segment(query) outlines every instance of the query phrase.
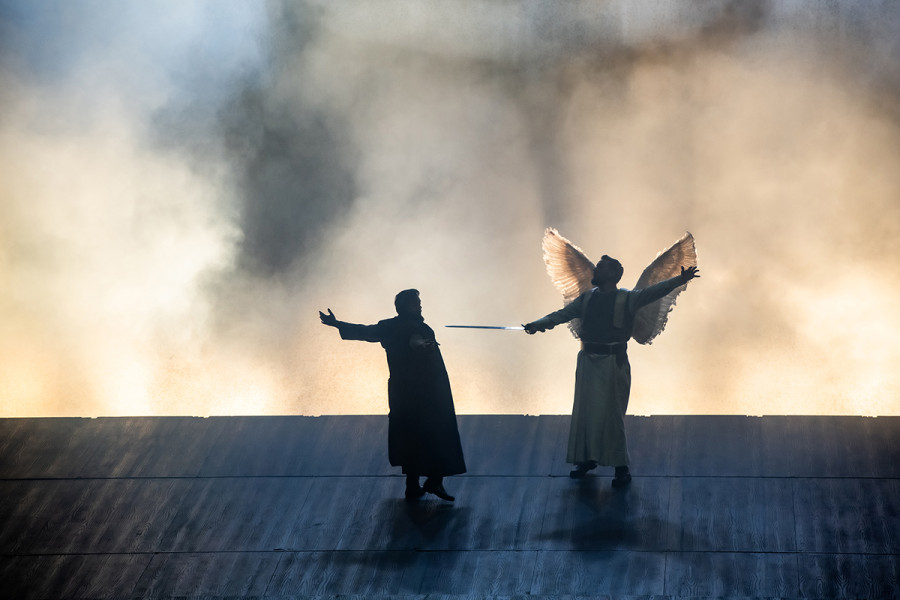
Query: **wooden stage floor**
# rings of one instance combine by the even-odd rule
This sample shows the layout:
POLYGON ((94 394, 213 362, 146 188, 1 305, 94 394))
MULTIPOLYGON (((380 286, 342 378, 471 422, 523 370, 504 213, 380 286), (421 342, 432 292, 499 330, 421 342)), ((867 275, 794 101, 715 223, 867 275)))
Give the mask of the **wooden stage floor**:
POLYGON ((900 598, 900 418, 691 416, 627 417, 634 480, 627 491, 613 491, 608 468, 580 482, 569 479, 565 456, 568 416, 471 415, 458 417, 469 473, 445 481, 457 501, 451 504, 430 496, 412 505, 402 499, 404 479, 386 463, 386 416, 43 419, 0 419, 0 597, 21 600, 44 598, 444 598, 900 598))

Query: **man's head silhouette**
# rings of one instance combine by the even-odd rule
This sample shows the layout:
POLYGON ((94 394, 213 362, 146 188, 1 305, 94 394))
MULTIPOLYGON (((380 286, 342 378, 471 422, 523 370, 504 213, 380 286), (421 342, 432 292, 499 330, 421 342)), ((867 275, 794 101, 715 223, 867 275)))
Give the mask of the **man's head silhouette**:
POLYGON ((421 316, 422 312, 422 308, 418 290, 414 289, 408 289, 400 292, 396 295, 394 303, 398 315, 403 316, 421 316))
POLYGON ((616 285, 620 280, 624 271, 621 262, 604 254, 601 259, 596 265, 594 269, 591 284, 599 287, 605 284, 609 284, 616 285))

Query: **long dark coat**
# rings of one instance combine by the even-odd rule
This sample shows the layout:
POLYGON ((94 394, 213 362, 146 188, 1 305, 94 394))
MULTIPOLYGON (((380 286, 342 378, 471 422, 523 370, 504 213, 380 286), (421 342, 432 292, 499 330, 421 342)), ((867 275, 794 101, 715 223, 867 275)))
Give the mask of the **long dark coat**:
POLYGON ((411 336, 417 334, 426 340, 435 340, 434 331, 419 317, 398 316, 370 326, 339 322, 338 327, 342 339, 381 343, 386 352, 390 375, 388 383, 389 413, 388 447, 390 465, 402 467, 404 473, 428 476, 448 476, 466 472, 448 375, 437 344, 426 350, 415 350, 410 345, 411 336))

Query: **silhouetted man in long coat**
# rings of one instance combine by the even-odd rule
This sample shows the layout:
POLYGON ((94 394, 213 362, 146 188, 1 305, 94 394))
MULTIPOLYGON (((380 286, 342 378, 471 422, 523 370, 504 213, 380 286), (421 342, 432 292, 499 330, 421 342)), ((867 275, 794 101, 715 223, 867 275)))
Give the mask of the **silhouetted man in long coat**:
POLYGON ((401 467, 407 476, 406 498, 415 499, 428 492, 449 501, 455 500, 443 488, 443 477, 464 473, 466 469, 459 436, 449 379, 433 330, 424 322, 419 292, 412 289, 401 291, 395 298, 396 317, 380 321, 373 325, 360 325, 339 321, 329 308, 327 314, 319 312, 321 323, 338 328, 342 339, 380 343, 385 348, 390 374, 388 385, 389 411, 388 447, 390 464, 401 467), (427 478, 422 487, 418 484, 420 475, 427 478))

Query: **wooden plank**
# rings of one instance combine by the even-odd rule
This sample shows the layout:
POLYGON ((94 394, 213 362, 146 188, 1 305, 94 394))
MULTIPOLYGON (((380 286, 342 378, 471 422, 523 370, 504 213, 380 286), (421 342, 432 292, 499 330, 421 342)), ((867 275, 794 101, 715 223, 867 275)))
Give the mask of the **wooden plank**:
POLYGON ((315 418, 314 429, 315 440, 309 453, 296 456, 296 467, 292 472, 309 476, 360 476, 387 475, 399 473, 399 467, 391 467, 388 460, 387 443, 388 419, 386 415, 355 415, 353 416, 324 416, 315 418))
POLYGON ((794 483, 796 514, 797 546, 800 551, 818 553, 851 553, 900 554, 900 479, 796 479, 794 483))
POLYGON ((686 416, 681 427, 672 438, 670 474, 676 476, 777 476, 790 474, 790 465, 786 458, 789 454, 786 433, 778 426, 784 422, 756 417, 732 415, 686 416))
POLYGON ((10 435, 4 442, 0 458, 0 478, 24 478, 75 477, 106 440, 94 434, 95 420, 78 418, 30 418, 26 419, 4 419, 10 435))
POLYGON ((582 480, 573 480, 569 478, 553 478, 540 536, 540 549, 579 552, 616 549, 621 550, 664 551, 669 535, 668 510, 671 482, 666 478, 635 478, 629 488, 617 491, 611 487, 608 479, 589 476, 582 480))
POLYGON ((303 473, 309 475, 328 475, 361 476, 399 474, 401 468, 390 466, 388 458, 388 417, 384 415, 364 415, 360 416, 330 416, 322 417, 321 434, 313 451, 302 464, 303 473))
POLYGON ((255 478, 216 478, 191 481, 187 492, 179 503, 179 510, 170 520, 156 547, 157 551, 174 552, 213 552, 220 551, 249 552, 281 549, 291 545, 291 524, 301 521, 307 497, 315 481, 309 478, 255 478))
POLYGON ((796 549, 791 479, 781 478, 686 478, 672 478, 670 510, 668 520, 672 524, 669 548, 673 550, 702 551, 788 552, 796 549))
POLYGON ((91 500, 98 507, 94 514, 97 520, 82 527, 84 534, 80 537, 72 537, 72 544, 78 539, 77 549, 84 551, 117 553, 124 552, 154 552, 160 550, 169 527, 190 497, 190 492, 196 485, 195 481, 187 479, 136 479, 132 480, 102 480, 94 483, 99 488, 91 500))
POLYGON ((504 475, 508 476, 531 475, 549 475, 555 455, 558 451, 557 443, 561 421, 559 417, 552 418, 521 415, 459 415, 458 420, 461 440, 467 464, 468 475, 504 475))
MULTIPOLYGON (((539 537, 552 479, 548 477, 473 477, 453 479, 448 482, 456 498, 452 508, 459 513, 452 522, 453 527, 448 529, 445 541, 439 544, 436 536, 425 548, 438 548, 474 550, 520 550, 537 548, 540 542, 539 537)), ((429 496, 427 500, 442 506, 444 502, 429 496)), ((414 511, 413 516, 421 514, 414 511)))
POLYGON ((341 551, 337 552, 295 552, 285 553, 267 587, 267 596, 304 597, 327 597, 331 595, 358 594, 363 598, 395 597, 412 593, 420 580, 424 555, 418 552, 402 551, 377 552, 341 551), (412 586, 408 583, 407 578, 413 582, 412 586))
POLYGON ((8 480, 0 482, 0 554, 16 554, 21 547, 25 554, 30 550, 27 546, 22 547, 22 540, 28 539, 30 530, 35 529, 35 521, 40 518, 43 511, 41 505, 48 502, 46 494, 40 494, 34 481, 22 481, 8 480))
POLYGON ((660 595, 664 593, 666 564, 666 554, 653 552, 602 551, 569 552, 565 551, 539 551, 536 556, 531 595, 570 595, 594 597, 606 595, 618 596, 625 595, 660 595))
MULTIPOLYGON (((200 473, 204 477, 245 476, 277 476, 311 474, 306 472, 307 458, 313 454, 320 437, 323 423, 328 419, 312 417, 290 416, 254 416, 250 417, 212 417, 211 421, 221 424, 222 434, 217 439, 200 473)), ((338 451, 340 441, 336 439, 331 448, 338 451)))
POLYGON ((189 597, 208 596, 263 597, 281 558, 281 553, 230 552, 226 553, 167 553, 154 555, 134 589, 133 597, 148 598, 189 597))
MULTIPOLYGON (((531 551, 521 552, 497 551, 467 551, 465 552, 429 552, 423 554, 424 563, 417 589, 412 590, 428 597, 457 594, 463 589, 470 597, 481 598, 489 598, 529 594, 532 588, 534 567, 539 553, 531 551)), ((404 578, 404 582, 412 578, 404 578)))
POLYGON ((825 554, 802 554, 798 556, 800 594, 806 598, 897 598, 900 593, 900 557, 895 555, 825 554))
POLYGON ((672 451, 673 441, 682 433, 686 417, 675 415, 665 415, 649 417, 626 415, 626 433, 628 437, 629 451, 631 459, 631 471, 637 476, 668 476, 671 472, 672 451))
POLYGON ((372 507, 380 500, 393 494, 402 494, 403 480, 398 477, 391 478, 383 477, 374 478, 356 477, 320 477, 314 479, 307 498, 295 518, 285 519, 282 523, 286 533, 285 550, 322 551, 353 548, 362 523, 370 523, 372 516, 372 507))
POLYGON ((676 597, 699 598, 799 598, 797 555, 772 553, 672 552, 667 557, 665 592, 676 597))
POLYGON ((11 472, 9 463, 12 461, 17 448, 29 437, 26 431, 31 428, 35 427, 35 423, 36 419, 30 418, 0 418, 0 476, 6 476, 5 473, 11 472))
POLYGON ((192 485, 190 481, 175 479, 155 480, 57 480, 0 482, 0 490, 3 494, 0 535, 0 551, 19 554, 122 553, 158 550, 168 527, 192 485))
POLYGON ((192 477, 198 475, 218 436, 223 435, 221 423, 206 418, 192 417, 115 417, 94 419, 91 426, 91 435, 103 440, 103 444, 79 473, 79 477, 192 477))
POLYGON ((3 482, 3 490, 15 502, 14 511, 0 533, 3 552, 13 554, 48 553, 59 553, 64 550, 60 546, 70 544, 68 535, 84 520, 83 514, 91 506, 98 485, 87 481, 56 480, 52 481, 17 481, 3 482))
POLYGON ((834 417, 811 416, 790 418, 788 436, 793 442, 789 456, 794 476, 804 477, 900 477, 900 446, 897 442, 900 437, 900 417, 834 417))
MULTIPOLYGON (((398 491, 397 485, 402 485, 400 480, 391 486, 383 489, 381 499, 372 499, 371 510, 367 519, 354 521, 348 528, 343 549, 367 549, 389 551, 405 550, 418 551, 446 547, 450 530, 459 532, 461 520, 465 525, 470 523, 470 510, 432 497, 427 497, 415 502, 408 502, 393 492, 398 491)), ((463 496, 459 495, 457 502, 464 503, 463 496)), ((459 492, 453 487, 454 494, 459 492)))
POLYGON ((17 600, 79 598, 110 599, 131 597, 141 575, 150 561, 151 555, 115 554, 26 556, 0 557, 0 579, 3 597, 17 600))
POLYGON ((900 478, 900 422, 900 416, 869 418, 859 417, 863 422, 865 432, 860 442, 865 449, 859 456, 865 461, 865 465, 854 465, 854 476, 861 477, 863 472, 873 477, 900 478))

